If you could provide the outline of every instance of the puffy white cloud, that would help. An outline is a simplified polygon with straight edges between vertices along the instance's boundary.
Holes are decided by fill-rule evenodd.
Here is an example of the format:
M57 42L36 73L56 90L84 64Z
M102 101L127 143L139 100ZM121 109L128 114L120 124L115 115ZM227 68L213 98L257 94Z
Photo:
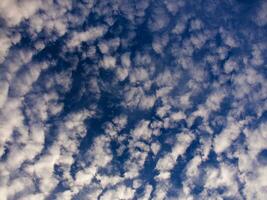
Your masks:
M224 197L231 197L240 198L241 196L239 192L239 186L236 177L237 173L235 168L226 164L222 163L218 169L216 168L207 168L206 171L207 174L204 187L209 190L215 189L221 187L225 187L228 189L221 195ZM216 193L216 190L213 192ZM217 196L219 196L218 193Z
M186 172L186 175L189 177L193 177L198 176L199 172L199 169L198 168L202 161L201 157L197 155L188 163L188 164Z
M144 120L140 122L134 130L132 134L134 138L135 139L139 139L141 138L146 139L146 140L151 138L152 134L152 130L148 127L149 125L149 121L144 121Z
M17 72L20 74L17 74L15 80L13 80L11 86L10 84L10 89L12 93L16 96L23 96L32 88L32 84L37 80L40 75L42 70L45 70L48 66L48 64L47 63L43 63L37 64L33 63L32 62L31 67L25 69L21 72Z
M144 200L149 200L150 198L151 192L152 194L153 187L150 185L148 184L145 186L145 190L144 195L139 199Z
M22 113L19 108L20 108L21 104L20 100L14 99L9 99L9 100L1 111L1 116L0 131L2 134L2 136L0 140L1 150L1 156L4 152L4 145L10 138L12 134L14 129L17 127L23 127L23 120L24 118Z
M117 187L113 190L109 190L104 193L100 198L101 200L116 199L122 200L123 199L128 200L133 199L134 193L136 191L131 188L127 187L123 185Z
M101 61L101 66L105 69L111 69L116 67L116 58L115 58L111 56L104 56L102 62Z
M118 80L122 81L126 79L128 76L129 72L127 68L122 67L118 67L117 69L116 67L116 72Z
M246 146L240 146L239 150L237 151L235 155L238 159L238 168L242 174L241 179L244 185L243 193L247 199L255 198L260 199L264 199L264 194L266 191L267 182L264 178L266 175L266 166L261 164L258 156L261 151L267 148L265 141L267 136L266 127L266 123L262 123L258 128L254 130L246 129L244 131L246 138ZM247 151L246 149L247 146Z
M246 122L247 121L241 121L235 122L233 119L229 118L227 123L227 127L217 136L215 137L214 144L214 148L215 152L219 154L226 150L229 146L230 147L233 142L239 135L242 129L242 128Z
M143 109L150 109L154 104L156 100L156 97L152 95L146 95L142 88L140 87L129 87L131 88L126 88L125 93L125 100L123 103L124 106L129 108L133 108L137 107Z
M167 185L164 183L159 183L161 184L157 184L155 191L154 193L153 191L154 197L153 195L153 199L157 200L161 200L165 199L166 195L168 191L168 185Z
M155 142L151 144L151 149L154 155L156 155L160 149L160 144L157 142Z
M20 34L10 35L7 33L1 31L0 34L0 47L1 45L0 54L0 64L3 63L3 62L8 54L9 50L12 45L14 45L19 42L21 37Z

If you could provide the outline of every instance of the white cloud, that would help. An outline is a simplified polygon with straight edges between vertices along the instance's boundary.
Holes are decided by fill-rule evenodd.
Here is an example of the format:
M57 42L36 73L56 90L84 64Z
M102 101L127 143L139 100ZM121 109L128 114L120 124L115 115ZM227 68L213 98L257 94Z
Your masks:
M241 121L237 122L230 118L229 120L228 118L227 126L219 135L215 137L214 144L214 149L217 154L221 153L231 146L232 143L239 135L243 126L244 122Z
M228 189L223 192L222 196L227 197L234 197L238 198L241 197L239 193L239 186L236 177L237 173L235 168L226 164L222 163L218 169L216 168L207 168L206 170L206 174L207 174L204 187L208 190L209 189L215 189L221 187L225 187ZM216 195L219 196L219 194Z
M132 83L136 83L137 81L137 83L141 81L145 81L147 80L149 76L147 70L146 70L143 68L137 68L139 69L134 69L131 73L129 79L130 77L130 82Z
M37 10L41 8L42 4L41 5L41 1L37 0L24 0L20 1L14 0L2 0L0 3L0 12L1 17L3 17L8 25L11 26L15 26L19 24L22 20L27 19L33 15Z
M5 103L8 96L9 84L7 81L4 81L0 82L0 108L2 108Z
M172 170L177 163L177 161L176 163L178 157L183 155L191 143L193 141L194 137L192 134L188 133L181 133L177 135L175 143L173 147L172 148L171 152L168 153L159 159L156 165L156 169L158 169L160 173L156 178L159 180L165 179L169 179L170 175L170 170Z
M10 47L15 44L19 42L20 40L20 34L10 35L3 32L0 32L0 47L1 45L0 54L0 64L4 62L5 59L8 54Z
M155 142L151 144L151 149L154 155L156 155L160 149L160 144L157 142Z
M140 199L143 200L149 200L152 192L153 188L151 185L147 184L145 187L144 197L143 195Z
M139 123L136 127L132 133L133 137L137 139L144 138L142 139L146 139L146 140L151 138L152 134L152 130L148 127L150 122L148 121L142 120L144 121L139 122Z
M119 199L117 200L128 200L133 199L135 190L134 190L131 188L127 187L123 185L121 185L117 187L113 190L109 190L104 193L100 198L100 200Z
M145 91L144 92L146 86L149 88L151 84L152 83L148 81L148 82L145 82L144 88L140 87L130 86L131 87L126 87L124 93L125 99L122 104L126 107L130 108L135 108L137 107L144 110L152 108L156 100L156 97L153 95L147 95ZM143 77L140 77L140 79L143 79ZM138 82L135 83L138 84ZM147 85L145 84L147 83Z
M224 65L224 66L225 73L231 73L233 71L238 69L238 64L233 60L228 60Z
M102 26L98 26L100 27L94 27L88 28L88 30L84 32L75 32L72 37L70 41L68 42L67 46L70 48L76 47L76 46L80 45L81 42L84 42L96 40L98 38L104 35L107 30L106 27Z
M258 155L262 150L267 148L267 146L265 142L267 137L266 126L265 122L258 127L254 130L246 129L243 131L245 135L245 142L239 145L235 152L233 156L238 159L238 169L240 173L235 172L235 169L231 168L230 170L233 177L233 173L239 176L242 183L243 187L242 191L246 199L251 199L255 198L258 199L264 199L264 195L266 191L267 184L266 179L263 178L266 176L266 166L260 164L258 159ZM225 178L228 178L222 182L229 184L232 189L234 185L234 180L229 180L229 174L225 174ZM214 185L214 181L212 184Z
M168 191L168 185L164 183L161 183L157 184L155 191L153 193L153 199L158 200L164 200L166 197L166 195Z
M91 183L92 180L96 174L97 170L97 168L93 166L94 167L87 168L84 170L79 171L76 175L75 180L75 185L82 187L86 185Z
M0 164L0 168L6 171L6 173L11 175L20 168L29 176L28 180L32 182L35 178L39 181L38 187L44 196L48 196L53 189L55 188L59 181L54 174L54 168L55 164L62 166L64 178L71 181L72 179L69 174L70 165L74 162L72 157L77 151L77 144L78 137L84 136L83 120L91 114L88 112L80 112L67 116L59 126L59 132L65 134L59 134L59 135L47 152L34 162L32 162L36 156L43 150L44 146L45 136L47 129L41 125L35 124L30 125L26 128L23 122L16 126L19 136L14 141L11 137L11 144L8 146L10 151L5 162ZM14 184L12 181L6 184L11 184L10 189L14 192L7 195L9 198L24 191L28 194L35 192L33 186L31 191L20 187L28 187L29 185L20 181L22 185ZM22 172L18 179L22 178L23 174ZM76 137L72 132L76 133ZM25 161L31 161L26 163Z
M98 44L98 48L99 48L102 54L104 54L108 53L109 49L109 47L107 43L103 42L102 42Z
M141 187L145 189L142 199L195 199L191 190L203 181L204 189L196 198L203 199L222 199L226 197L241 199L240 191L248 199L263 199L267 189L266 174L266 164L259 158L259 154L266 149L266 125L260 120L267 107L265 101L267 97L266 79L262 72L264 67L266 46L264 41L254 41L257 36L246 28L242 29L242 38L238 37L230 22L227 28L222 22L219 32L208 26L217 20L211 17L207 22L205 16L198 18L195 8L189 10L185 1L164 0L158 3L145 1L137 4L126 2L94 2L90 0L75 4L70 1L53 1L1 0L0 5L0 18L4 21L0 36L0 84L0 192L4 199L44 199L55 195L56 199L134 199L136 190ZM115 71L114 81L111 85L119 86L119 94L123 98L120 103L122 115L115 116L102 124L102 111L101 92L110 88L104 79L98 80L101 68ZM195 137L198 134L199 143L196 153L183 170L182 188L175 188L170 179L173 168L178 165L177 160L179 156L183 157ZM204 119L193 134L185 128L174 137L165 140L171 147L167 151L158 136L166 133L161 131L176 128L182 119L187 127L191 127L199 116ZM69 104L64 105L66 93L76 86L77 73L83 72L79 97L87 105L76 103L83 108L69 111ZM38 63L39 55L44 54L55 40L65 43L58 56L62 60L58 63L53 54L53 59ZM155 170L160 173L153 178L157 184L152 186L142 175L146 162L155 162ZM141 24L147 27L152 40L139 48L136 38ZM260 3L254 21L258 25L257 34L266 24L265 3ZM101 131L91 136L91 126L85 122L92 117L96 117ZM87 134L94 139L84 154L80 154L80 144ZM201 163L208 160L212 148L217 155L217 168ZM25 36L30 35L31 44L24 46L20 34L28 24ZM121 33L127 32L121 38L111 34L112 38L103 37L108 30L112 33L114 23L116 32ZM221 113L224 98L230 99L231 106L226 110L227 116ZM129 155L118 168L113 162L116 156ZM87 27L91 13L99 18L94 25ZM128 22L122 25L113 14L123 15ZM223 128L216 136L213 132L217 123ZM68 189L62 192L55 191L59 183ZM244 46L252 52L241 52L237 49ZM237 164L231 164L226 158L237 159ZM60 66L61 62L70 62L71 67ZM238 140L241 132L245 142L241 144ZM88 59L94 63L87 66L83 59ZM78 54L75 59L69 58L74 52ZM214 11L216 4L212 4L208 9ZM146 119L151 113L156 114L152 119ZM175 193L172 198L168 196L168 191ZM248 128L256 124L260 122L258 128ZM112 142L116 143L116 148L111 150ZM55 173L56 166L60 169L60 174ZM84 50L81 45L84 41L87 44ZM137 43L137 49L128 49ZM217 36L222 38L222 43L217 41ZM89 102L92 96L95 103ZM198 95L204 101L198 101ZM139 116L134 116L137 109Z
M104 56L102 61L101 62L101 66L105 69L112 69L116 67L116 58L111 56Z
M198 176L199 171L198 168L202 161L201 157L197 155L188 163L186 171L186 175L189 177L193 177Z
M19 108L20 108L21 104L20 100L16 99L8 99L8 101L5 105L3 109L1 110L1 114L0 131L2 134L0 141L1 152L0 150L1 156L4 152L4 145L10 138L12 134L14 129L17 127L23 127L23 116Z
M122 67L118 67L117 69L116 67L116 73L118 80L122 81L126 79L128 76L129 72L127 68Z
M10 90L14 90L13 94L14 94L17 96L23 96L31 90L32 86L33 83L37 80L40 75L42 70L45 70L48 66L48 64L46 63L39 63L37 64L33 63L32 62L31 67L27 68L18 74L16 76L15 80L13 80L11 85L10 86Z

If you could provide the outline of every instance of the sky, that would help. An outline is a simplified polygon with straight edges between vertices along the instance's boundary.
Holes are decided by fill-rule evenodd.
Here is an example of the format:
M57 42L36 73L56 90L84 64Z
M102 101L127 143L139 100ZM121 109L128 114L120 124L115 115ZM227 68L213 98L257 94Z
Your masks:
M267 0L141 0L0 0L0 200L266 200L267 196Z

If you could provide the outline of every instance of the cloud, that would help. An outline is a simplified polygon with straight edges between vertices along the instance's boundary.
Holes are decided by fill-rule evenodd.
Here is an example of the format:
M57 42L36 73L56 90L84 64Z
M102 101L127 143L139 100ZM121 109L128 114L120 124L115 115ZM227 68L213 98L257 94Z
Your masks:
M93 27L87 28L89 29L84 32L74 32L72 37L69 42L68 40L67 46L70 48L73 48L79 45L80 45L80 43L89 41L93 41L100 37L104 35L107 30L108 29L104 26L100 26L98 27Z
M6 81L2 81L0 87L1 94L0 95L0 107L1 109L3 105L4 105L7 98L9 87L9 83Z
M165 154L164 157L159 159L156 166L156 169L158 169L160 173L158 177L157 175L157 179L161 180L162 179L169 179L170 177L170 170L172 170L176 164L177 159L178 157L183 155L188 147L191 143L193 141L194 137L192 134L187 133L182 133L177 135L175 143L170 153Z
M242 150L244 147L237 152L237 156L240 160L238 164L240 171L243 173L252 174L248 176L245 176L243 180L244 182L244 193L246 197L246 198L250 198L254 197L259 199L263 198L263 195L266 190L266 181L261 178L265 176L265 174L266 166L261 166L260 162L257 155L263 150L267 148L266 144L264 143L266 136L266 123L262 123L257 129L253 130L246 129L244 132L246 136L246 142L248 150L247 152Z
M41 8L41 2L38 0L37 1L31 0L29 1L25 0L21 1L13 0L9 1L7 0L3 0L2 2L1 0L0 7L1 17L3 17L8 25L9 26L15 26L19 24L22 20L27 19L33 15Z
M228 2L216 3L209 1L197 4L184 1L165 0L161 2L107 1L96 2L87 0L77 2L67 1L51 1L1 0L0 5L0 65L0 191L3 199L177 199L263 199L266 192L266 114L267 104L266 65L265 2L247 3ZM243 14L246 6L250 7L249 12L255 12L255 16L247 15L244 23ZM209 12L209 17L203 11L204 6Z
M4 32L0 32L0 43L1 47L0 52L0 63L4 63L3 62L8 54L9 52L10 47L13 45L14 45L19 42L21 38L20 34L9 35L9 34Z
M148 23L148 27L149 27L151 31L158 31L162 29L167 26L170 20L167 12L164 8L164 6L155 6L155 7L152 12L151 16Z
M120 186L113 190L109 190L104 193L103 196L100 197L101 200L116 199L123 199L128 200L133 198L134 194L134 190L130 188L123 185L121 186Z
M238 184L236 180L235 181L235 176L236 174L235 169L230 166L223 164L221 164L219 169L207 169L207 173L206 182L204 186L205 188L209 189L213 190L211 189L222 187L226 187L227 189L223 194L222 196L225 197L233 197L240 198L238 188ZM216 193L216 189L214 192Z
M112 68L111 69L116 67L116 58L115 58L111 56L104 56L103 61L102 59L101 65L102 65L104 69L108 69Z

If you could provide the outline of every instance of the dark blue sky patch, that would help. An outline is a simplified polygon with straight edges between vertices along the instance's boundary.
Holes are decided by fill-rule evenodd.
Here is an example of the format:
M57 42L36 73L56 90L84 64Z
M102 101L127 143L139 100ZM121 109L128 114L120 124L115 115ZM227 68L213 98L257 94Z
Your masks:
M260 164L265 165L267 165L267 149L262 149L264 150L261 150L257 156L257 158Z

